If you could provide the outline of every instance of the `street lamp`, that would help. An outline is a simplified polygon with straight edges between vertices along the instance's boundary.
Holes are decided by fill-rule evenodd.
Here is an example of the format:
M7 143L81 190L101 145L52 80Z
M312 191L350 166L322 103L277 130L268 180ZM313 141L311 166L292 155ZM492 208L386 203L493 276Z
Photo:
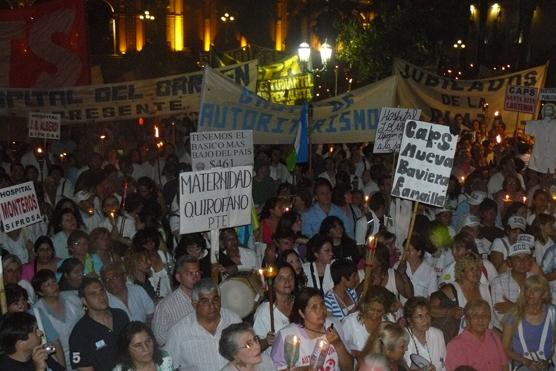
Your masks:
M322 67L313 69L312 65L311 52L311 48L307 42L303 42L299 45L298 50L298 55L301 62L306 68L308 72L315 73L323 72L331 58L332 54L332 48L330 44L329 45L325 39L325 42L320 46L319 51L321 58Z
M139 15L139 18L142 20L149 20L151 21L155 20L155 16L151 15L150 12L151 11L145 10L143 14Z

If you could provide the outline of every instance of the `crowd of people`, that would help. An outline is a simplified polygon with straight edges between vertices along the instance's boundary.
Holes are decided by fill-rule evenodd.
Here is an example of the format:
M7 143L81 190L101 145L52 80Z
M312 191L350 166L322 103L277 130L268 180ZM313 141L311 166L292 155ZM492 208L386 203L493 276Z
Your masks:
M488 371L514 369L553 370L556 324L556 245L553 241L556 207L552 176L529 169L533 140L520 131L509 137L501 117L495 117L490 128L477 120L466 126L458 116L453 127L460 134L444 208L419 205L411 232L412 201L391 196L395 157L373 154L373 143L313 145L310 163L298 164L291 173L285 165L286 147L261 145L255 148L252 192L254 215L252 224L220 230L218 264L211 263L211 242L208 233L179 234L178 174L192 170L188 140L158 142L148 135L115 130L102 142L85 133L78 138L68 135L44 148L44 142L5 145L0 162L0 188L33 181L43 219L38 223L0 234L7 312L0 321L0 370L79 370L83 371L138 370L263 370L469 370ZM367 245L371 233L377 242L370 251ZM258 271L270 267L275 273L267 277Z

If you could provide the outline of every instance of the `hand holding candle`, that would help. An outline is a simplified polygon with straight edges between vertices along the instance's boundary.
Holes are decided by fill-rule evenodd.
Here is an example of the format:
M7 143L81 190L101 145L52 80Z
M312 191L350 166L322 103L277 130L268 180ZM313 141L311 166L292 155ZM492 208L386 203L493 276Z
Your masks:
M299 337L290 334L286 336L284 343L284 356L288 369L288 370L293 368L299 359L300 341Z

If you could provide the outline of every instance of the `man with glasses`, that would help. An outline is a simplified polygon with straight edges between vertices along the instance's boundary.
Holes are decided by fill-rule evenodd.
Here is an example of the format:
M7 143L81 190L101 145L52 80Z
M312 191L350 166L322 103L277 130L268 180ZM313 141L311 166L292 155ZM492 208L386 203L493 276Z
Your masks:
M174 276L180 286L165 298L156 306L152 322L152 328L156 339L162 347L166 342L170 328L186 316L194 312L194 309L191 302L191 296L194 285L201 279L201 274L199 262L195 257L184 255L177 260Z
M86 313L76 324L71 333L69 341L71 361L71 368L81 371L98 371L111 370L116 366L118 359L117 340L121 331L129 321L127 314L120 309L116 309L108 307L108 297L106 291L101 282L97 278L85 277L77 293L86 309Z
M148 324L150 323L154 312L154 303L147 293L144 288L136 284L126 281L124 270L120 263L115 262L104 266L101 270L101 278L108 292L109 306L113 308L118 308L125 311L131 321L139 321Z
M202 279L193 286L191 299L195 312L190 314L178 322L170 329L165 348L172 357L175 366L181 371L218 371L228 363L226 359L218 354L219 344L222 330L232 324L241 322L240 318L233 312L221 307L219 289L211 279Z

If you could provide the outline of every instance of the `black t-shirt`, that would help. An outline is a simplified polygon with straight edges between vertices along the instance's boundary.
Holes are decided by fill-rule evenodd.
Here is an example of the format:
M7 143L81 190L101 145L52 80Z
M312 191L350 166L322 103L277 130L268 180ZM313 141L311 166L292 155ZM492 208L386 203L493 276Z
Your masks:
M494 226L490 227L485 226L481 226L479 230L479 234L480 236L485 238L491 242L492 242L497 238L503 238L505 235L504 230Z
M112 314L113 322L113 331L92 319L89 315L85 314L76 324L71 333L69 341L71 364L72 368L85 367L94 367L95 371L112 370L118 362L117 340L120 332L129 321L127 314L123 311L119 309L109 308Z
M0 356L0 370L13 371L35 371L34 363L31 358L28 362L20 362L13 359L6 355Z
M0 358L0 371L35 371L35 367L32 359L30 359L26 362L22 362L15 360L11 358L7 355L2 355ZM50 356L47 360L47 368L53 371L64 371L65 369Z

